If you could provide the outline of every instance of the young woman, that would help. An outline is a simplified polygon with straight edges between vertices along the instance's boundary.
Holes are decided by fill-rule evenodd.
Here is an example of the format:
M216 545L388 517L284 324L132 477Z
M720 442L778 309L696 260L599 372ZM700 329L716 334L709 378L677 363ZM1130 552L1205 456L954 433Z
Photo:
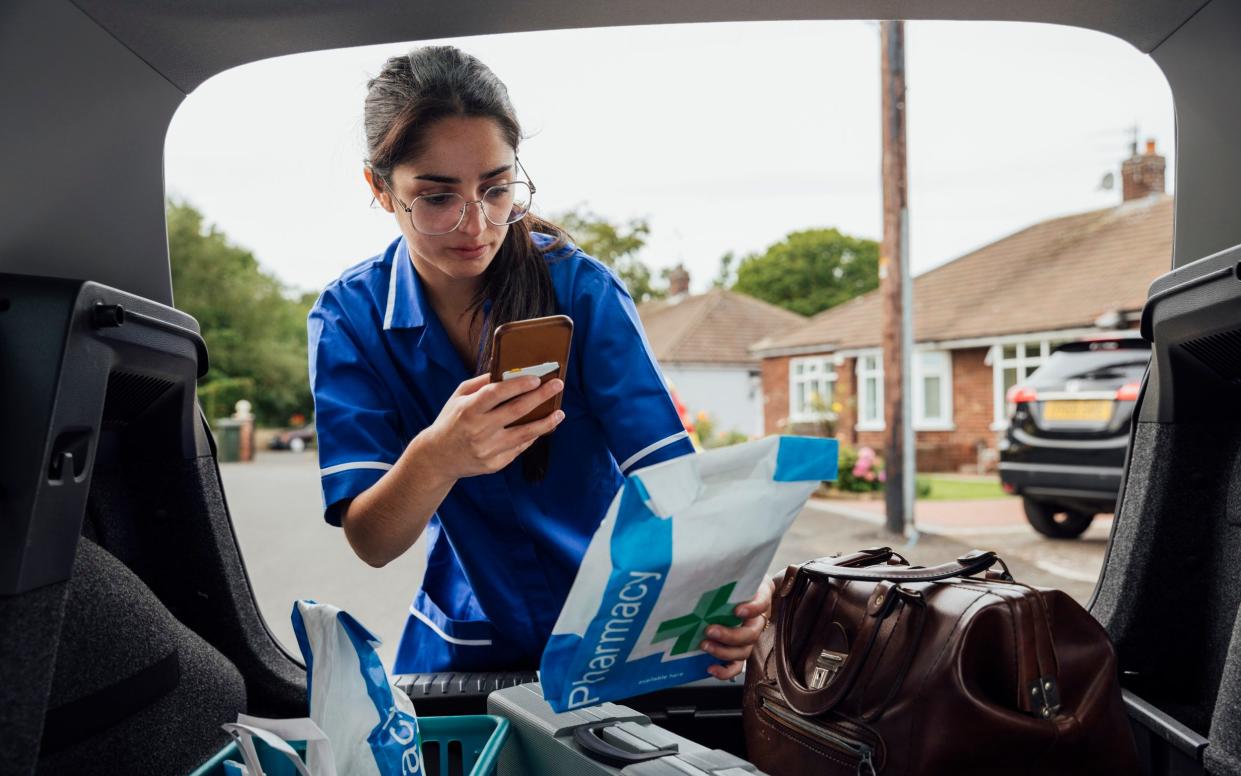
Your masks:
M535 668L587 546L627 471L693 452L644 337L632 300L611 271L573 246L559 229L529 212L535 188L516 157L521 132L505 86L480 61L452 47L427 47L390 60L369 84L364 120L368 154L364 175L374 200L393 216L401 235L381 254L347 270L324 291L309 318L310 373L315 402L325 519L341 527L356 555L377 568L402 555L425 531L430 549L423 586L412 602L394 668L397 673ZM490 385L487 370L492 332L504 322L562 313L575 321L567 378L540 385L534 376ZM771 583L738 608L741 626L715 629L702 647L722 662L711 670L719 677L735 676L766 622ZM563 409L543 420L509 428L509 424L560 391Z

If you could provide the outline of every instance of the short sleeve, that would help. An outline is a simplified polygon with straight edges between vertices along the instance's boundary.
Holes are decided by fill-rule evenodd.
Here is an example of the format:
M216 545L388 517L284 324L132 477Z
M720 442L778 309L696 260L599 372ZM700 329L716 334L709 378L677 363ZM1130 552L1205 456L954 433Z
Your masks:
M407 444L401 435L398 406L366 357L363 344L350 327L348 319L333 289L328 289L311 311L308 320L308 351L310 384L314 400L316 431L325 521L338 527L343 519L339 511L343 501L355 497L379 480L396 462Z
M638 468L693 452L693 448L656 362L647 343L633 300L618 279L605 268L597 265L587 275L575 300L575 328L580 331L577 356L581 363L583 387L589 409L602 425L608 448L625 475Z

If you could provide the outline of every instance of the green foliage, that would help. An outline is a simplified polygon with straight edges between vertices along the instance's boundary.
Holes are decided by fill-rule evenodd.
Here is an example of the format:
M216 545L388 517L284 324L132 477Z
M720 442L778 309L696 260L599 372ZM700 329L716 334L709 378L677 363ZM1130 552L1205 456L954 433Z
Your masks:
M647 220L635 218L624 224L615 224L596 214L585 210L573 210L555 216L552 220L567 230L578 247L614 270L622 280L637 303L664 297L667 291L652 286L652 271L638 256L651 231Z
M720 258L720 267L717 276L713 281L713 287L726 289L730 288L735 284L737 276L737 260L735 255L732 251L728 251Z
M739 265L733 289L804 315L812 315L878 287L878 245L875 241L847 236L834 229L815 229L790 233L780 242L770 245L763 254L747 256Z
M307 373L306 317L316 295L307 293L293 299L278 279L262 270L252 253L229 242L226 235L213 226L205 226L202 215L187 203L168 202L167 221L175 306L197 318L210 353L210 370L200 383L200 395L210 420L231 415L235 401L245 397L252 402L259 424L283 425L294 411L309 415L313 407Z
M721 432L716 428L715 422L706 411L700 411L695 418L694 430L703 449L713 449L743 443L750 440L747 435L737 430Z

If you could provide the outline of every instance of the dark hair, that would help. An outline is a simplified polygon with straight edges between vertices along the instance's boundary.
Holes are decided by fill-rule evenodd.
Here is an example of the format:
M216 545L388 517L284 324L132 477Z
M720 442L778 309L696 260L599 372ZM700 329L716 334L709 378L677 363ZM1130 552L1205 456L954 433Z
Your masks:
M381 72L369 82L363 109L369 169L390 186L393 168L416 158L423 151L427 130L436 122L447 117L485 117L494 120L516 153L521 139L520 127L506 87L479 59L448 45L416 48L407 56L389 58ZM563 229L531 213L522 220L512 224L495 258L484 272L481 286L471 305L474 316L481 314L485 302L490 302L490 310L484 319L480 355L474 369L480 374L489 369L493 332L502 323L556 314L554 290L544 255L565 246L569 240ZM543 439L523 455L523 466L528 479L541 479L547 468L548 448ZM534 230L552 235L554 240L541 250L531 237Z

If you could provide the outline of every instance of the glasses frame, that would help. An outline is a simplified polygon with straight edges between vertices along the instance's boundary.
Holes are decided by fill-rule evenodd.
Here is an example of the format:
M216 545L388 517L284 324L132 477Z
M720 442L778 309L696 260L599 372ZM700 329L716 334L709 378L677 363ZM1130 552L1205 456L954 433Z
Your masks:
M454 232L464 223L470 205L477 205L486 221L495 226L509 226L522 220L530 213L529 205L519 218L501 223L494 222L488 215L483 203L488 193L493 189L521 182L530 188L530 203L531 207L537 189L518 157L515 156L515 168L524 176L524 180L515 179L506 183L488 187L484 192L484 197L476 200L467 200L456 192L450 192L464 201L456 224L449 230L442 232L425 232L417 227L413 218L413 208L417 201L426 197L443 196L443 192L432 194L419 195L406 204L396 195L388 181L384 179L384 185L390 195L408 215L409 222L415 231L426 236L440 236Z

